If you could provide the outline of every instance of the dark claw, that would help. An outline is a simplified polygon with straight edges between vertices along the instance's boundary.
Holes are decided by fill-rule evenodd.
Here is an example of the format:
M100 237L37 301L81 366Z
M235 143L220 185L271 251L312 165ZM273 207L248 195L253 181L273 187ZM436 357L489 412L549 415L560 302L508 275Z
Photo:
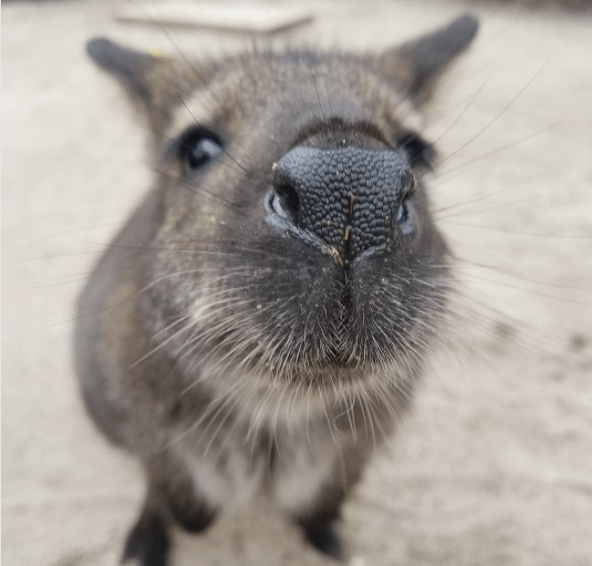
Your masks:
M340 538L335 532L331 525L326 525L322 526L313 526L305 527L305 536L309 543L321 552L339 561L343 561L343 546Z
M138 521L129 534L124 549L122 564L132 559L137 559L141 566L167 566L167 558L170 545L166 522L158 513L152 512L144 511Z
M213 521L216 513L208 511L205 507L201 508L198 507L189 512L183 509L173 509L174 518L183 529L189 533L197 534L203 532Z

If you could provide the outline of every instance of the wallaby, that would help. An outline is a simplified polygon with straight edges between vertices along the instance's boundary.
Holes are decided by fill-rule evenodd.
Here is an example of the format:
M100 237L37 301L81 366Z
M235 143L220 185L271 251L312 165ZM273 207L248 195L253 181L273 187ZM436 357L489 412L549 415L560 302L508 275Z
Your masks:
M75 344L77 368L87 409L105 436L141 459L148 477L148 492L142 513L127 539L123 560L135 558L144 566L166 565L172 524L191 532L201 532L223 511L265 489L317 550L340 560L347 554L334 527L344 500L360 478L374 451L407 411L431 346L443 328L451 279L447 247L432 218L423 175L434 163L435 148L410 126L410 119L433 97L441 75L474 38L478 25L475 18L466 14L441 29L374 56L297 49L255 50L208 63L187 58L154 57L99 38L88 42L90 58L121 81L150 126L155 185L100 260L79 299Z

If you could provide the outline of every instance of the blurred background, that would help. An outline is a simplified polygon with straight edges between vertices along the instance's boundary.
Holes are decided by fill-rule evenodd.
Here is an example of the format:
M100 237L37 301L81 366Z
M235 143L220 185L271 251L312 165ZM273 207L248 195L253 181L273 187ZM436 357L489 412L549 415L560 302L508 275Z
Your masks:
M137 464L107 444L86 417L78 394L71 356L74 302L91 267L151 182L143 125L136 120L119 87L87 60L84 45L91 37L106 36L127 45L172 57L180 52L211 58L256 44L299 44L375 52L445 23L469 8L479 16L482 28L472 50L460 61L424 121L425 136L438 144L442 164L429 180L437 216L453 247L458 282L449 348L435 354L412 417L374 465L346 509L343 529L351 546L353 566L558 566L589 566L592 554L592 292L592 18L588 0L492 2L385 0L302 0L297 2L159 3L92 1L4 2L2 10L2 555L6 565L103 566L118 564L124 537L142 502L143 476ZM177 533L174 565L320 565L329 563L306 547L265 500L221 520L203 537L193 538Z

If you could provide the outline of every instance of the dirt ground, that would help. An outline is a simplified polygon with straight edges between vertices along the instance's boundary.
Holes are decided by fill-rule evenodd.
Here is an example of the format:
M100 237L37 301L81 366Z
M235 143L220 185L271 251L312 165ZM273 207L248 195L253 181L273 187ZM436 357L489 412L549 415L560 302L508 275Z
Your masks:
M462 60L426 123L426 137L437 141L444 161L431 183L437 215L457 254L458 296L447 347L435 354L412 416L389 448L377 458L346 510L343 529L352 548L352 566L590 566L592 556L592 17L487 6L479 7L482 27L473 51ZM124 537L143 498L143 476L137 464L107 444L86 417L78 395L71 357L73 303L90 268L151 180L144 153L142 127L132 119L118 87L91 65L84 53L85 40L101 34L140 47L175 51L160 29L114 22L109 2L5 3L2 8L2 556L4 565L98 566L117 565ZM202 538L176 534L175 565L326 565L264 500L221 520ZM459 3L375 0L371 2L309 2L316 22L292 34L295 40L376 50L451 19L465 8ZM183 50L212 53L233 48L244 39L201 31L176 35Z

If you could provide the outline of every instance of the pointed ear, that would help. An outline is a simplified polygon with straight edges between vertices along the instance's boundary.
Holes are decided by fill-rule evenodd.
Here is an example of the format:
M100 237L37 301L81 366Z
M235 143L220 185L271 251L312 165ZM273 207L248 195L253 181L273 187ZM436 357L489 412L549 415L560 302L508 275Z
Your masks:
M389 76L395 79L398 84L402 84L405 91L416 106L423 106L431 97L438 80L453 61L470 45L478 30L478 20L470 14L465 14L447 25L431 33L405 43L397 48L387 51L382 58L382 66Z
M92 60L100 67L116 77L123 85L134 103L138 107L142 114L146 115L155 131L161 131L171 118L171 109L179 103L178 93L184 95L203 79L199 74L198 70L166 56L157 56L125 48L105 38L97 38L87 42L87 51Z

